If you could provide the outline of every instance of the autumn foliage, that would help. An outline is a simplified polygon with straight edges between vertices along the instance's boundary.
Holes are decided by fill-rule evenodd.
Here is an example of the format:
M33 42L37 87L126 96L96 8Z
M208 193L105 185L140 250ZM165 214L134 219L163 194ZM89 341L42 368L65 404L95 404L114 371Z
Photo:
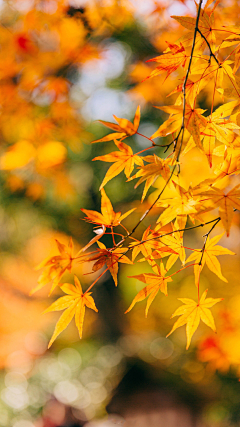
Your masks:
M182 16L171 16L181 27L182 34L179 39L167 43L166 49L161 55L147 61L157 66L143 80L143 84L153 78L173 79L176 87L170 94L173 101L170 105L160 105L156 107L169 116L152 135L143 135L138 132L140 120L140 106L137 107L133 122L114 116L115 122L99 121L113 132L91 142L106 145L113 140L117 150L92 158L96 161L111 163L100 186L101 196L101 208L96 206L96 210L81 209L86 216L82 219L95 225L95 237L74 255L71 238L68 247L57 241L58 253L45 261L39 267L44 268L35 291L46 285L50 285L51 293L57 285L67 294L54 302L47 311L66 309L57 324L49 346L66 327L74 316L81 338L85 307L98 311L94 302L94 286L109 269L116 287L119 262L131 264L141 261L148 263L153 271L132 276L146 285L135 297L126 313L133 309L136 303L147 299L145 316L160 290L166 297L171 290L171 283L180 271L189 268L195 273L192 282L196 289L196 299L179 298L183 304L171 316L181 316L174 324L169 335L177 328L186 325L187 349L201 320L215 332L216 328L210 308L222 300L221 295L214 299L212 289L208 290L210 297L206 299L207 291L201 284L201 271L207 267L219 278L226 282L218 257L225 254L234 255L232 251L217 244L224 234L229 236L236 211L240 208L240 185L236 178L239 173L240 148L240 120L239 83L240 47L239 29L232 24L224 25L218 12L218 3L208 0L204 7L200 0L194 17ZM142 202L146 208L140 219L138 209L134 208L123 213L115 212L107 193L108 182L124 171L128 183L136 179L135 188L142 185ZM195 185L183 183L182 175L187 172L183 159L192 150L196 150L206 157L211 173ZM74 277L74 285L62 282L64 272L71 271L73 264L90 263L92 272L100 271L97 277L83 293L78 277ZM68 37L73 37L68 42L63 38L65 57L59 67L69 60L78 62L82 58L80 42L78 54L74 56L69 48L73 38L75 44L84 31L81 22L77 21ZM205 230L201 249L185 247L185 236L192 230L201 227ZM28 39L26 33L20 33L17 42L22 55L28 56L36 53L36 48ZM62 80L53 80L50 73L42 86L44 92L49 92L57 98L59 87L67 83ZM148 140L148 147L134 154L128 139L137 134ZM53 115L46 123L38 123L42 138L54 139L48 135L53 129ZM154 200L145 202L149 190L160 176L163 183ZM31 141L25 142L29 148L29 156L36 158L36 166L40 167L39 154L44 145L34 148ZM16 144L2 158L2 168L9 169L9 159L18 148ZM138 229L146 217L151 218L151 223L139 238ZM107 232L112 238L112 245L107 248L101 240ZM205 94L210 98L209 109L200 108ZM134 226L129 230L124 225L124 219L130 215ZM67 18L63 26L55 25L60 36L69 22ZM165 156L156 154L158 147L164 147ZM25 75L25 90L35 83L27 80ZM211 236L216 226L222 230L218 235ZM54 125L60 118L60 112L55 112ZM70 118L75 112L68 107L66 111ZM94 49L89 45L88 54L93 55ZM41 165L41 172L52 165ZM70 128L73 139L77 131ZM44 61L47 61L47 54L43 53ZM91 248L96 242L99 247ZM51 145L55 142L43 142Z
M98 312L94 300L94 285L99 284L107 271L112 277L114 286L118 285L119 264L129 264L128 270L144 261L147 270L140 274L130 273L130 279L140 281L143 287L135 296L126 312L136 309L135 305L145 300L145 312L146 318L152 303L158 301L161 292L165 305L173 283L186 268L192 275L192 286L195 291L195 300L186 295L178 299L183 303L174 312L172 317L179 316L168 335L186 324L187 349L201 320L215 332L216 328L211 308L222 301L221 295L215 295L211 287L207 290L202 279L202 271L208 269L224 282L228 282L219 260L219 255L234 255L233 251L219 244L220 239L230 236L240 208L240 186L238 178L240 167L240 81L239 77L240 55L240 42L239 29L234 13L235 4L226 6L217 1L208 0L205 4L200 0L192 13L171 17L172 26L169 31L160 26L167 8L156 3L150 15L151 36L160 55L133 64L129 70L132 86L129 91L135 102L135 113L132 119L118 117L113 113L113 122L98 120L110 133L102 137L94 137L87 131L79 114L81 102L75 100L71 90L75 83L76 73L80 73L89 62L101 58L104 49L100 42L105 37L111 37L113 29L120 30L133 20L134 10L130 2L89 1L85 8L75 8L62 1L55 1L54 11L46 2L38 2L25 13L15 9L5 11L0 29L2 59L0 63L2 119L0 124L1 144L0 166L5 186L10 192L24 195L34 201L46 201L50 192L58 200L78 199L68 167L72 153L79 153L85 143L97 150L91 159L102 166L99 198L101 202L92 209L82 207L81 222L92 223L95 236L77 246L70 235L68 245L56 239L56 253L40 263L36 268L42 271L31 295L48 285L50 296L64 292L45 312L64 310L58 321L49 346L74 318L81 339L86 307ZM134 185L137 194L130 207L116 213L109 196L108 186L119 174L123 175L127 186ZM159 115L158 129L152 134L144 135L141 130L141 113L150 102L152 110ZM193 152L199 160L206 159L207 167L198 179L187 160ZM94 274L94 279L84 290L74 269L83 266L89 275ZM201 246L188 247L188 236L197 229L204 230ZM209 345L204 341L200 349L202 360L209 360L212 347L219 350L216 343ZM137 136L146 141L145 148L137 152L133 142Z

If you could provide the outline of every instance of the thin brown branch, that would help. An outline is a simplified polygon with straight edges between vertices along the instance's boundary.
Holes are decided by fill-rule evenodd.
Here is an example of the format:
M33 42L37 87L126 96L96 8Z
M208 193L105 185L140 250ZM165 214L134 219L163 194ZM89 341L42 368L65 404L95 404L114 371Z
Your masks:
M200 260L198 264L200 266L202 265L202 261L203 259L204 253L206 246L207 240L210 234L216 226L221 219L220 217L216 219L215 222L211 228L203 237L205 237L204 243L201 251L202 252Z
M210 60L212 56L213 57L215 61L219 66L220 64L214 53L213 54L212 49L210 45L210 44L207 39L198 27L197 30L197 31L205 41L209 49L210 53Z
M149 213L154 207L161 197L168 185L171 180L176 169L176 167L180 157L183 141L184 132L185 126L184 124L186 108L186 86L191 67L193 56L196 40L198 29L198 25L200 17L201 8L203 0L200 0L196 19L196 23L194 33L192 46L191 51L190 58L186 74L183 84L182 90L183 96L183 105L182 124L176 139L176 144L182 132L181 141L176 159L176 164L174 165L170 175L163 188L151 206L147 209L138 222L127 236L118 243L116 247L120 246L126 239L128 237L132 235L141 223Z

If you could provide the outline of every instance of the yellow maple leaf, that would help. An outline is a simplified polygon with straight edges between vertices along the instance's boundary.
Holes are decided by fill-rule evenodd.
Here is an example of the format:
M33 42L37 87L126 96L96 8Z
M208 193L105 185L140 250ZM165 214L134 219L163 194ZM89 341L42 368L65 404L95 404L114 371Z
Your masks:
M135 278L145 283L149 284L141 290L136 296L133 300L130 306L125 313L129 312L137 302L141 301L148 297L147 306L146 305L145 315L147 318L148 311L151 304L159 291L159 290L167 296L167 283L172 281L171 277L165 277L166 272L162 263L161 262L160 267L155 263L155 270L158 274L152 273L145 273L135 276L131 276L131 278Z
M157 221L161 227L162 227L170 222L175 218L180 219L185 222L181 228L184 228L187 219L187 215L190 215L198 212L198 208L200 204L200 198L198 197L193 198L191 192L185 189L179 185L175 183L176 192L177 190L176 197L169 199L161 200L156 203L156 207L167 207L159 217Z
M71 272L72 266L75 259L73 256L73 242L71 237L67 246L61 243L56 239L56 243L60 254L49 258L44 259L35 269L37 270L43 268L44 269L38 280L38 285L31 291L30 295L31 295L52 281L52 287L50 293L55 289L64 273L67 271Z
M61 288L67 295L60 298L53 303L49 308L44 311L44 313L48 312L55 311L65 310L59 319L56 325L54 332L50 341L48 347L49 348L57 337L69 324L74 316L75 314L75 322L78 329L80 338L82 338L82 334L83 324L85 312L85 306L97 312L98 312L93 299L91 296L91 292L84 294L81 286L80 282L76 276L74 276L74 280L75 286L71 284L66 283L61 286Z
M159 176L162 176L166 182L170 175L170 166L174 166L174 161L171 159L162 159L155 154L154 155L144 156L144 161L150 163L147 165L139 166L139 170L134 176L130 177L128 181L132 180L136 178L140 178L134 188L137 188L142 182L146 181L141 201L143 201L146 195L148 190L154 183Z
M170 255L168 253L174 254L178 253L169 245L165 245L160 239L158 240L159 233L157 233L151 230L151 225L143 233L141 241L135 241L130 243L130 248L132 248L132 260L133 262L140 252L145 257L138 261L148 261L151 266L156 264L154 260L156 256L152 256L153 250L162 256ZM160 258L157 255L156 258Z
M95 157L92 161L98 160L106 162L111 162L113 163L108 170L102 183L100 187L100 191L104 186L105 184L124 170L126 177L129 178L134 168L134 165L143 166L143 161L141 157L136 154L134 155L131 147L121 141L116 140L115 138L114 143L116 144L120 151L116 151L102 156Z
M240 209L240 183L227 193L220 189L216 187L211 187L207 192L201 192L201 194L207 201L207 197L213 204L213 208L219 206L219 214L224 227L227 233L227 236L229 236L230 230L231 225L234 213L234 209Z
M187 344L186 349L188 349L190 345L192 337L194 333L198 327L201 320L215 332L216 330L214 319L210 310L208 309L217 303L223 300L223 298L206 298L207 292L209 290L205 290L200 298L199 302L195 302L194 300L186 298L177 298L182 302L186 305L184 305L179 307L173 314L170 318L177 316L181 316L175 323L172 329L167 337L176 329L186 324Z
M198 263L201 261L202 268L206 264L211 271L216 274L219 278L225 282L228 280L222 275L220 263L216 257L220 255L224 255L227 254L231 255L235 255L235 253L224 247L215 244L223 237L224 233L208 240L205 246L203 256L202 253L202 249L198 249L193 252L189 257L186 262L195 261L194 272L195 272L196 282L198 277L199 272L198 271Z

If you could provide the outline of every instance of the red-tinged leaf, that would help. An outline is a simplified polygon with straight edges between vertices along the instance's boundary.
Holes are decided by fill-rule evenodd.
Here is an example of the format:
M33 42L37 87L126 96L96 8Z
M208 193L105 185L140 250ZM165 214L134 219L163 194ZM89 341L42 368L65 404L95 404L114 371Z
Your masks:
M121 248L115 247L117 248L107 249L103 243L99 242L97 243L101 247L91 255L89 256L86 255L85 261L88 262L92 261L96 261L92 268L92 272L98 271L101 268L106 264L113 278L115 284L117 287L118 262L123 263L132 264L132 261L123 254L126 252L126 248Z
M188 58L188 56L186 53L184 46L180 43L180 46L173 44L174 45L168 44L168 45L171 51L171 53L168 51L160 56L154 58L147 61L148 62L156 62L160 64L161 65L158 65L156 69L152 71L150 75L143 80L144 81L148 79L156 76L166 71L167 73L165 80L169 77L169 75L176 71L180 66L184 67Z

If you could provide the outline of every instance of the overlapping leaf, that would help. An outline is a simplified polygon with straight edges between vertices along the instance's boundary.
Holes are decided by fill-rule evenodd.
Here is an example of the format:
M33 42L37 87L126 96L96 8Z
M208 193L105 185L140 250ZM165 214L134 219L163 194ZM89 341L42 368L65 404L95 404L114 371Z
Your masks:
M132 260L134 261L140 252L144 257L142 261L147 260L151 266L156 263L154 261L155 258L164 257L164 255L177 254L177 252L173 249L171 245L164 244L160 238L160 234L151 230L151 225L143 233L141 241L135 241L130 244L130 248L132 248ZM157 252L157 256L152 254L154 250L156 255Z
M70 238L68 246L65 245L56 240L57 247L60 254L49 258L49 257L42 261L36 268L36 270L40 269L44 269L38 280L38 285L31 291L31 295L32 294L39 290L43 287L49 283L52 283L52 287L50 293L54 290L54 289L59 283L63 274L67 271L71 272L72 265L76 258L74 258L73 253L73 245L72 238Z
M109 154L101 156L96 157L92 160L100 160L106 162L113 162L113 165L109 168L101 185L100 190L102 189L107 182L116 176L124 170L126 177L129 178L134 168L134 165L143 166L143 161L141 157L133 154L131 147L121 141L114 140L115 144L116 144L120 151L113 152Z
M92 272L95 272L102 268L105 264L109 269L115 284L117 286L118 282L117 278L118 270L118 264L119 262L123 263L132 264L132 261L126 256L124 254L127 249L118 247L120 248L107 249L104 243L98 242L99 248L94 254L88 256L83 260L86 262L93 261L97 261L93 265Z
M207 123L206 118L201 114L205 111L199 108L193 109L190 105L186 105L185 114L185 118L184 123L185 127L193 138L196 145L202 150L201 141L201 131L205 128ZM172 106L156 107L165 112L170 114L169 119L164 122L159 128L151 137L151 139L166 136L175 132L179 131L182 125L182 119L183 111L182 106L174 105Z
M159 265L161 266L155 265L155 269L158 273L145 273L131 277L139 280L148 285L145 287L138 293L125 313L129 312L133 308L136 303L141 301L148 297L147 304L145 311L145 315L147 318L148 311L150 306L157 294L158 294L159 290L167 296L167 283L172 281L171 277L165 277L166 272L162 263Z
M142 202L146 196L147 192L151 185L153 185L157 178L161 175L166 181L170 175L170 166L176 163L171 159L162 159L155 154L153 155L144 156L143 160L150 164L141 166L138 169L140 170L136 174L129 179L129 181L136 178L140 178L135 187L136 188L142 183L146 180L145 184L142 197Z
M203 9L200 11L200 15L198 27L199 29L208 41L210 45L213 52L215 52L216 35L214 25L214 14L207 14ZM191 31L188 33L184 39L184 44L188 45L192 43L193 36L196 24L196 19L191 17L173 16L171 17L174 19L187 29ZM206 42L201 37L198 33L197 38L196 46L198 50L202 50L205 45L206 47Z
M180 221L180 217L183 227L184 227L188 216L197 213L198 208L200 204L200 197L193 197L190 192L179 185L175 184L175 187L177 191L176 196L170 199L160 201L155 205L161 207L161 206L166 208L160 216L157 221L161 227L167 224L177 217Z
M240 209L240 183L227 193L217 187L213 187L206 192L202 191L201 195L207 199L212 203L214 207L219 207L219 214L221 218L224 227L228 236L229 234L232 221L234 213L234 208Z

